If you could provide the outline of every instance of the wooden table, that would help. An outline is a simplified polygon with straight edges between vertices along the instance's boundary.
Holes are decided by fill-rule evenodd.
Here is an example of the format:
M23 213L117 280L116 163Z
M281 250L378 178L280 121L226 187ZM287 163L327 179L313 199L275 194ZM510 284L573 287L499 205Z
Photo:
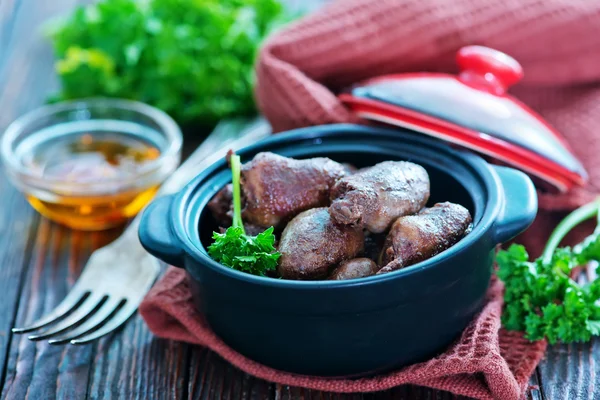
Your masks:
M402 387L383 393L360 395L337 395L272 384L246 375L211 352L199 347L158 339L152 336L139 316L131 318L124 328L94 344L81 347L67 346L51 346L44 342L32 343L24 336L12 335L10 328L38 319L58 304L76 280L91 251L116 237L117 231L100 234L73 232L40 218L6 179L4 174L0 174L0 389L1 399L102 399L221 399L450 399L453 395L416 387ZM40 105L57 84L53 75L53 57L49 44L42 39L38 29L43 20L75 6L79 0L0 0L0 132L19 115ZM596 360L600 353L599 341L590 344L551 347L532 379L528 397L536 399L551 399L600 398L600 388L596 388L600 373ZM198 138L186 137L186 150L191 151L198 143Z

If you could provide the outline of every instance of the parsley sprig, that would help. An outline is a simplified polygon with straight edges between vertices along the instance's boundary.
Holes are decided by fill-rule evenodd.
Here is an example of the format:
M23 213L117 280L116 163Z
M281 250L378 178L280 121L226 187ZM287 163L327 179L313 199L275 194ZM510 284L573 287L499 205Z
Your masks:
M498 276L505 284L505 303L502 319L504 327L509 330L524 331L526 338L533 341L546 338L550 344L558 342L568 343L589 341L592 336L600 335L600 280L594 279L586 283L581 283L574 279L581 268L596 268L600 259L600 220L593 234L574 247L558 247L563 238L577 225L595 216L600 217L599 209L600 200L581 207L570 214L559 224L551 235L542 256L531 262L524 246L513 244L506 250L500 251L497 256Z
M208 248L209 255L218 262L231 268L256 275L265 276L267 272L275 269L280 257L274 246L275 241L274 228L271 227L256 236L250 236L246 235L241 215L241 203L240 182L241 164L239 155L231 155L230 162L232 172L233 202L234 207L232 225L223 233L212 232L214 241Z
M78 7L69 15L49 23L46 30L52 42L57 60L56 71L62 88L51 100L56 101L98 96L124 98L141 101L162 109L182 124L189 124L195 127L199 124L210 125L224 118L256 114L256 108L253 96L254 76L253 68L260 45L266 37L299 14L287 11L278 0L101 0L92 4Z

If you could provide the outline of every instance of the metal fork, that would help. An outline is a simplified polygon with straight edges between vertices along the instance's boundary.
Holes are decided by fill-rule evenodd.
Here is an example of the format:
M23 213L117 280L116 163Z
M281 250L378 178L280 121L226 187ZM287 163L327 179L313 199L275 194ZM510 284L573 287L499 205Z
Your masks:
M127 321L136 310L160 273L161 268L157 259L147 253L140 244L137 233L140 218L139 214L119 238L110 244L97 250L92 254L81 275L69 293L57 307L42 318L23 328L12 328L13 332L18 334L41 330L43 331L29 336L30 341L48 339L49 344L85 344L95 340L115 330ZM176 192L200 172L226 155L229 149L236 150L251 144L269 134L271 129L264 119L258 118L248 125L248 120L232 120L221 122L199 147L174 173L161 187L157 196Z

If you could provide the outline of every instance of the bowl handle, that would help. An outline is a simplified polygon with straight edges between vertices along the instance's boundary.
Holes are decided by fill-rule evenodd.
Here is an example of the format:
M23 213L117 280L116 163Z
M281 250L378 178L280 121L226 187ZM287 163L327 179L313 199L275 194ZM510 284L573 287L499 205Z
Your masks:
M495 243L501 243L506 242L521 233L531 225L535 218L537 211L538 204L536 191L533 183L529 177L522 172L512 168L497 166L493 166L500 179L503 189L504 195L504 203L502 211L498 217L494 227Z
M169 195L156 198L145 209L141 218L138 234L141 244L149 253L167 263L174 266L183 268L183 252L179 245L177 238L172 231L171 224L169 223L170 211L173 195Z

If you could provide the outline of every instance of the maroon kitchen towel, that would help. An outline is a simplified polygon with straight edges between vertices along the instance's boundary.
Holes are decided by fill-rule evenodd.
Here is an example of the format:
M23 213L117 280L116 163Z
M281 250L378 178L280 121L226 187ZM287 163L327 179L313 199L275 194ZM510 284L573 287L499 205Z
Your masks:
M153 288L140 306L140 312L152 332L160 337L188 342L207 347L241 370L256 377L280 384L332 392L369 392L385 390L402 384L414 384L449 391L456 394L481 399L517 400L522 397L529 378L545 351L546 343L542 341L530 343L520 333L507 331L501 328L500 317L502 306L502 288L500 282L494 282L488 292L488 301L483 310L463 333L459 340L443 353L433 359L382 375L359 379L339 379L297 375L272 369L245 357L228 346L215 334L193 304L186 274L183 270L171 267L166 274Z

